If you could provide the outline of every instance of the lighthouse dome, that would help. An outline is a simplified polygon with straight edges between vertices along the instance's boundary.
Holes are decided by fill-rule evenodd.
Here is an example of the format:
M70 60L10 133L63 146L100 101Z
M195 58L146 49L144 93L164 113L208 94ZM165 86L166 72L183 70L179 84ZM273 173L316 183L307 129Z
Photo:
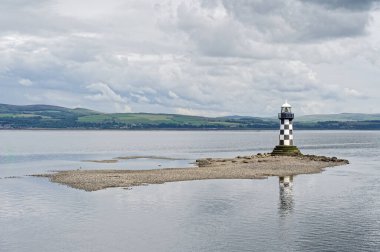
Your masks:
M289 102L286 101L282 106L282 108L291 108L291 105L287 103Z

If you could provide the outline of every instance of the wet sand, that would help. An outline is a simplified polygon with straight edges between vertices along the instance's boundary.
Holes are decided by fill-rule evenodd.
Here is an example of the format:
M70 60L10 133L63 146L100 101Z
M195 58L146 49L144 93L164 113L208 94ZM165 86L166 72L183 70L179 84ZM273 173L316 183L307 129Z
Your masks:
M161 156L126 156L124 157L117 157L112 159L102 160L82 160L82 162L86 162L101 163L116 163L120 161L118 160L123 160L142 159L148 159L167 160L182 160L184 159L173 158Z
M139 159L149 159L166 160L182 160L182 159L166 157L164 156L127 156L123 157L118 157L114 159L124 160Z
M108 160L82 160L82 162L86 162L101 163L116 163L119 161L116 159L112 159Z
M265 178L269 176L282 176L317 173L321 172L324 168L348 164L348 160L318 156L301 155L299 156L272 156L269 154L259 154L254 156L237 157L230 159L201 159L196 161L198 167L188 168L175 168L144 170L80 170L60 171L52 174L38 175L39 176L48 177L51 181L87 191L94 191L114 187L129 187L150 184L159 184L168 182L198 180L215 179L256 179Z

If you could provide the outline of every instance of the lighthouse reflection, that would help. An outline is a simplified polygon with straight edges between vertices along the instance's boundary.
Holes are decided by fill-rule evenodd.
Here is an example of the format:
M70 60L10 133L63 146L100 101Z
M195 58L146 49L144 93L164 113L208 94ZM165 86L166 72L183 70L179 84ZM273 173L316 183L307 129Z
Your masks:
M281 215L286 215L291 213L294 207L293 186L293 176L282 176L284 177L279 177L280 198L279 209Z

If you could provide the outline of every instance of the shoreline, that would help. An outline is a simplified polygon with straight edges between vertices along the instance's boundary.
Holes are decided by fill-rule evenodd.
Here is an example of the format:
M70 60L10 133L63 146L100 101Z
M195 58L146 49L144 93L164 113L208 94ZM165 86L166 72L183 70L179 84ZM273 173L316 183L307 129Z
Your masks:
M41 174L32 176L47 177L52 182L66 185L70 187L87 191L95 191L108 188L117 187L130 187L151 184L160 184L170 182L215 179L259 179L266 178L270 176L289 176L294 175L320 173L326 168L348 164L348 160L331 157L309 155L287 156L273 156L270 154L259 154L252 156L246 156L227 159L219 158L214 159L210 158L196 160L197 167L183 168L172 168L145 170L75 170L61 171L51 174Z

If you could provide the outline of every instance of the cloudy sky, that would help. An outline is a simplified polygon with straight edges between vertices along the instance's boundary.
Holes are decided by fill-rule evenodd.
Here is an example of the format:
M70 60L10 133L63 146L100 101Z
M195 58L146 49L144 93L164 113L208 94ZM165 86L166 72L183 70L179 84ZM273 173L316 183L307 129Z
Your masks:
M292 105L297 114L355 112L380 113L380 1L373 0L35 0L0 0L0 103L21 104L49 104L70 107L84 107L105 112L163 112L212 116L231 115L274 116L286 98Z

